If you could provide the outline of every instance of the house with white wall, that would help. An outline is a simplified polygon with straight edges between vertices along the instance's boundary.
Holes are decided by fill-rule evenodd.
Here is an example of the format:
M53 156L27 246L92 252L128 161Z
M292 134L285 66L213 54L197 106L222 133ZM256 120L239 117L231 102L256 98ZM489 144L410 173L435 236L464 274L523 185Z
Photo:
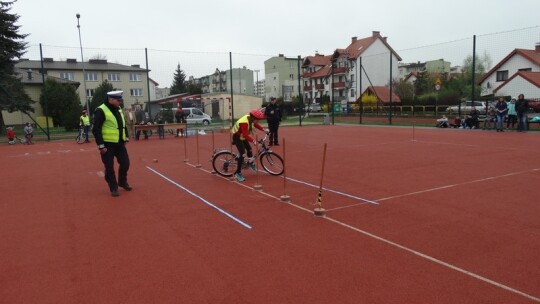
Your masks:
M360 93L365 91L370 86L388 86L392 79L398 77L398 63L402 59L387 42L387 38L382 36L379 31L373 31L371 36L361 39L353 36L350 43L345 49L336 49L330 57L319 55L306 57L302 65L303 74L302 78L304 89L304 97L307 102L311 102L325 95L331 96L334 102L339 102L343 104L355 102L360 97Z
M478 82L482 89L482 96L512 96L516 97L520 94L524 94L527 99L540 99L540 43L536 45L534 50L520 49L515 49L483 76Z

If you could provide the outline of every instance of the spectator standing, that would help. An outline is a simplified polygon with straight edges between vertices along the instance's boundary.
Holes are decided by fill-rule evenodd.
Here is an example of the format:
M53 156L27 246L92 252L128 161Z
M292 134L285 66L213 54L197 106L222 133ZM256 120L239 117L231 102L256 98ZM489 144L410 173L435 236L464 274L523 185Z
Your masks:
M497 104L495 106L497 112L496 116L497 120L496 125L497 132L503 132L504 126L504 120L506 115L508 111L507 105L503 97L499 97Z
M129 136L123 112L120 106L122 102L123 91L112 91L107 93L107 99L103 104L96 108L94 115L93 133L105 168L105 180L109 187L112 196L119 196L118 187L122 187L127 191L131 191L132 187L127 183L127 176L130 165L130 161L126 147L127 142L129 142ZM119 164L118 173L118 180L117 182L114 166L114 161L115 157Z
M176 124L177 123L186 123L185 116L185 114L183 110L180 105L175 113ZM184 129L182 128L180 128L176 130L176 137L180 136L184 136Z
M25 127L24 128L26 143L27 144L33 144L32 140L33 136L33 129L32 125L28 122L27 122Z
M158 125L158 133L159 139L164 139L165 133L164 125L164 121L163 117L161 113L158 113L156 116L155 121Z
M507 105L508 110L507 115L508 113L507 125L507 129L510 128L510 124L513 130L513 127L514 129L517 119L517 114L515 108L516 98L514 97L512 97L510 102Z
M90 120L89 115L88 117L87 112L84 108L84 110L82 110L82 114L80 117L80 126L83 127L83 131L85 136L85 143L90 143L89 138Z
M124 115L129 132L130 133L133 138L135 134L134 130L135 118L135 117L134 113L133 113L131 108L132 107L128 108L124 111Z
M517 100L515 104L516 114L517 112L518 126L517 131L522 132L527 131L527 122L528 118L527 114L529 106L528 101L524 99L524 94L519 94Z
M146 124L147 120L146 118L146 114L143 110L142 112L140 105L137 105L135 110L135 114L136 124L138 125L142 125ZM140 135L141 131L139 130L138 130L135 135L135 140L139 140ZM148 139L148 134L146 130L143 130L144 138L144 139Z
M266 117L270 133L269 136L269 144L270 146L274 145L277 146L279 145L278 134L279 125L281 121L282 117L282 113L280 108L275 97L270 97L270 103L266 107L264 113Z

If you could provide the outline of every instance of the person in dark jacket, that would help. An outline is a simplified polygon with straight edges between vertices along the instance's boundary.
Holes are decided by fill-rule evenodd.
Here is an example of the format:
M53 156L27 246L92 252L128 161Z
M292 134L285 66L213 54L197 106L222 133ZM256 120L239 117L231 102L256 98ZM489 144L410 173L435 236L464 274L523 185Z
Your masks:
M266 107L264 113L266 117L270 133L269 138L269 144L270 146L274 145L277 146L279 145L278 134L279 125L282 117L282 113L280 108L275 97L270 97L270 103Z
M517 115L518 122L518 126L517 131L519 132L526 131L527 129L527 124L528 116L527 114L529 107L528 101L524 99L524 94L519 94L517 100L515 104L515 108Z
M185 114L181 106L179 105L177 110L175 113L176 124L177 123L186 123ZM182 128L176 130L176 137L180 136L184 136L184 129Z
M123 112L120 106L122 102L122 97L123 91L112 91L107 93L107 100L95 110L93 127L92 131L99 149L102 161L105 168L105 180L109 187L112 196L119 196L118 187L122 187L127 191L131 191L132 187L127 183L127 174L130 166L130 162L125 143L129 142L129 136ZM118 181L117 181L114 168L114 161L115 157L119 164L118 173Z
M471 111L465 121L467 127L471 129L475 129L479 127L479 113L477 109L473 107Z

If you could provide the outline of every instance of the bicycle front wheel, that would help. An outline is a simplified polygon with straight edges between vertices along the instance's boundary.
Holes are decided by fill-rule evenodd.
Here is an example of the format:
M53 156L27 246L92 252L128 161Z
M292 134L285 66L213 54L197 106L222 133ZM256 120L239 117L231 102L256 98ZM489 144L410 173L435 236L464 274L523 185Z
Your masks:
M77 143L79 144L83 144L86 140L86 135L85 137L84 133L80 134L76 137L76 139Z
M212 164L215 172L224 177L229 177L233 175L236 171L238 166L237 165L236 155L230 151L220 151L213 156L212 160Z
M280 155L279 155L272 151L270 151L265 153L261 154L259 159L261 165L265 171L272 175L279 175L283 174L284 170L284 162Z

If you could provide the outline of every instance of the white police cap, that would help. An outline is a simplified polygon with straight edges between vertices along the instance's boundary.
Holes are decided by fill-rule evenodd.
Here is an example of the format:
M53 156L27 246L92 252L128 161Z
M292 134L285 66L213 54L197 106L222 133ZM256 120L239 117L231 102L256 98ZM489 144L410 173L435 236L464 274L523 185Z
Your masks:
M108 97L111 98L118 99L122 99L122 97L123 91L119 90L117 91L112 91L107 93Z

